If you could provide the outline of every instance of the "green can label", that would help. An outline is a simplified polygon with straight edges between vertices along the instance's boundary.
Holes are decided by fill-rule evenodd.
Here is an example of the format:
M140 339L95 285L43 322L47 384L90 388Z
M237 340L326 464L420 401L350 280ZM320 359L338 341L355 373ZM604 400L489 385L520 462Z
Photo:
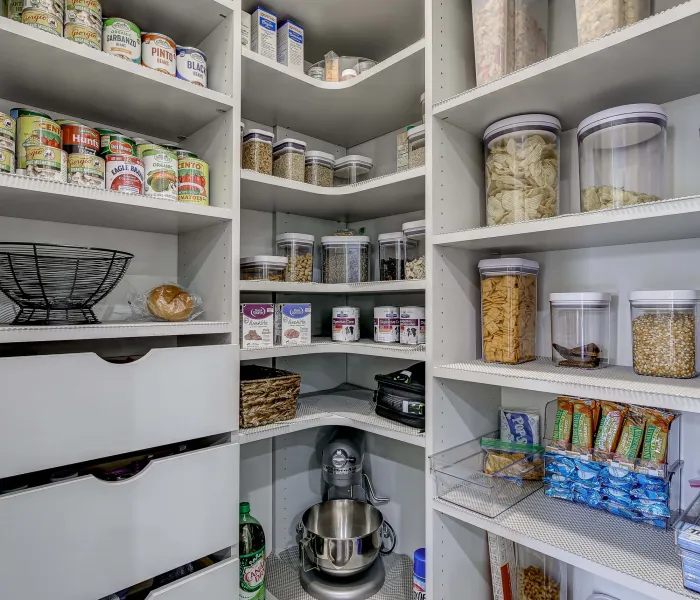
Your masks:
M102 134L100 137L100 150L99 155L104 157L111 154L120 155L126 155L135 156L135 142L131 138L118 134Z
M240 556L240 587L239 596L240 600L264 600L266 596L265 593L265 553L264 548L249 555Z

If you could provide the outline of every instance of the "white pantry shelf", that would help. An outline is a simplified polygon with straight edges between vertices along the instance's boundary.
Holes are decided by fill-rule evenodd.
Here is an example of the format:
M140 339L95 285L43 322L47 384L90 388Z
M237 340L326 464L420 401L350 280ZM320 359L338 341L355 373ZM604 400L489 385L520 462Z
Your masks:
M517 365L487 363L481 360L456 363L435 367L432 374L438 378L470 382L556 394L587 397L617 402L630 403L696 413L700 412L700 379L674 379L636 375L631 367L615 366L594 370L558 367L548 358L538 358L537 360Z
M425 166L371 179L366 182L340 187L327 188L285 179L248 170L241 170L241 208L267 212L284 212L317 218L348 221L358 221L425 209Z
M684 588L680 557L675 552L673 532L638 524L610 514L560 500L547 498L541 489L494 518L489 518L439 498L434 500L433 507L436 511L496 534L646 595L657 600L679 600L687 598L698 598L697 594ZM448 492L459 503L459 489Z
M241 280L240 285L240 292L278 293L285 294L313 294L318 293L344 295L377 294L414 293L422 292L426 290L425 280L395 281L375 281L363 283L339 284L303 283L265 281L253 281Z
M170 140L176 140L180 136L187 137L234 107L234 98L126 61L94 49L5 18L0 18L0 53L13 59L0 62L0 97L10 99L19 105L26 104L42 108L49 113L53 111Z
M244 47L242 51L242 112L245 118L271 126L277 124L344 147L354 146L417 121L421 118L420 96L424 91L425 40L420 40L352 80L344 82L321 82L257 54Z
M69 184L45 181L16 175L0 174L0 216L84 225L171 234L179 234L203 228L233 219L233 211L229 209L160 200L101 189L90 188Z
M436 104L433 109L434 116L480 137L490 124L502 118L516 114L546 113L559 117L565 130L577 127L584 118L598 111L614 106L643 101L660 104L700 93L700 63L693 58L700 53L700 0L689 1L604 37L554 56L497 80L478 87Z
M245 360L269 358L315 354L337 353L405 359L415 361L424 361L426 357L425 345L410 345L378 343L370 339L362 339L357 342L334 342L330 338L314 337L310 345L288 346L289 347L276 346L272 348L240 350L240 360Z

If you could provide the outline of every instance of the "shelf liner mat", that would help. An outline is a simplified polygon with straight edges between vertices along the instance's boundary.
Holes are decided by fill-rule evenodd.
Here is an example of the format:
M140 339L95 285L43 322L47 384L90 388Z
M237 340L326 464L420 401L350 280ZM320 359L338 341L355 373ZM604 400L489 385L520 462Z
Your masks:
M349 345L371 348L379 348L388 350L394 352L403 352L409 354L417 352L423 352L426 348L425 344L420 344L414 345L394 343L385 343L375 342L369 339L361 339L356 342L336 342L329 338L317 337L313 337L310 345L294 347L306 347L320 345L331 345L336 346L340 344L344 346Z
M271 554L268 558L266 564L266 589L279 600L315 600L303 590L299 581L299 556L297 546L285 550L278 554ZM386 574L385 584L377 594L371 596L370 600L410 600L412 596L412 560L408 556L399 554L392 554L383 558Z

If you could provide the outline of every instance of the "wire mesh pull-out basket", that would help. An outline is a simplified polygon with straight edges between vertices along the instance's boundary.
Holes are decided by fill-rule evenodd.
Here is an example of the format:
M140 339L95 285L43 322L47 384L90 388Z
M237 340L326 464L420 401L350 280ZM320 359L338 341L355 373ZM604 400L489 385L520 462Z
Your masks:
M20 309L9 314L7 310L0 313L0 319L15 325L30 324L39 325L100 323L91 309L115 288L127 270L133 255L123 251L44 244L0 242L0 290Z

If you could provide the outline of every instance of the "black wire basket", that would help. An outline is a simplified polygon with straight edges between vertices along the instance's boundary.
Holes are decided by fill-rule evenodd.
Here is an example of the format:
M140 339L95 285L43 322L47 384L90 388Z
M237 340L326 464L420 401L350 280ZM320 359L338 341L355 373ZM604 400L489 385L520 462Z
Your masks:
M114 289L124 275L133 257L130 253L115 250L46 244L0 242L0 290L20 309L2 320L15 325L86 324L100 323L91 309Z

